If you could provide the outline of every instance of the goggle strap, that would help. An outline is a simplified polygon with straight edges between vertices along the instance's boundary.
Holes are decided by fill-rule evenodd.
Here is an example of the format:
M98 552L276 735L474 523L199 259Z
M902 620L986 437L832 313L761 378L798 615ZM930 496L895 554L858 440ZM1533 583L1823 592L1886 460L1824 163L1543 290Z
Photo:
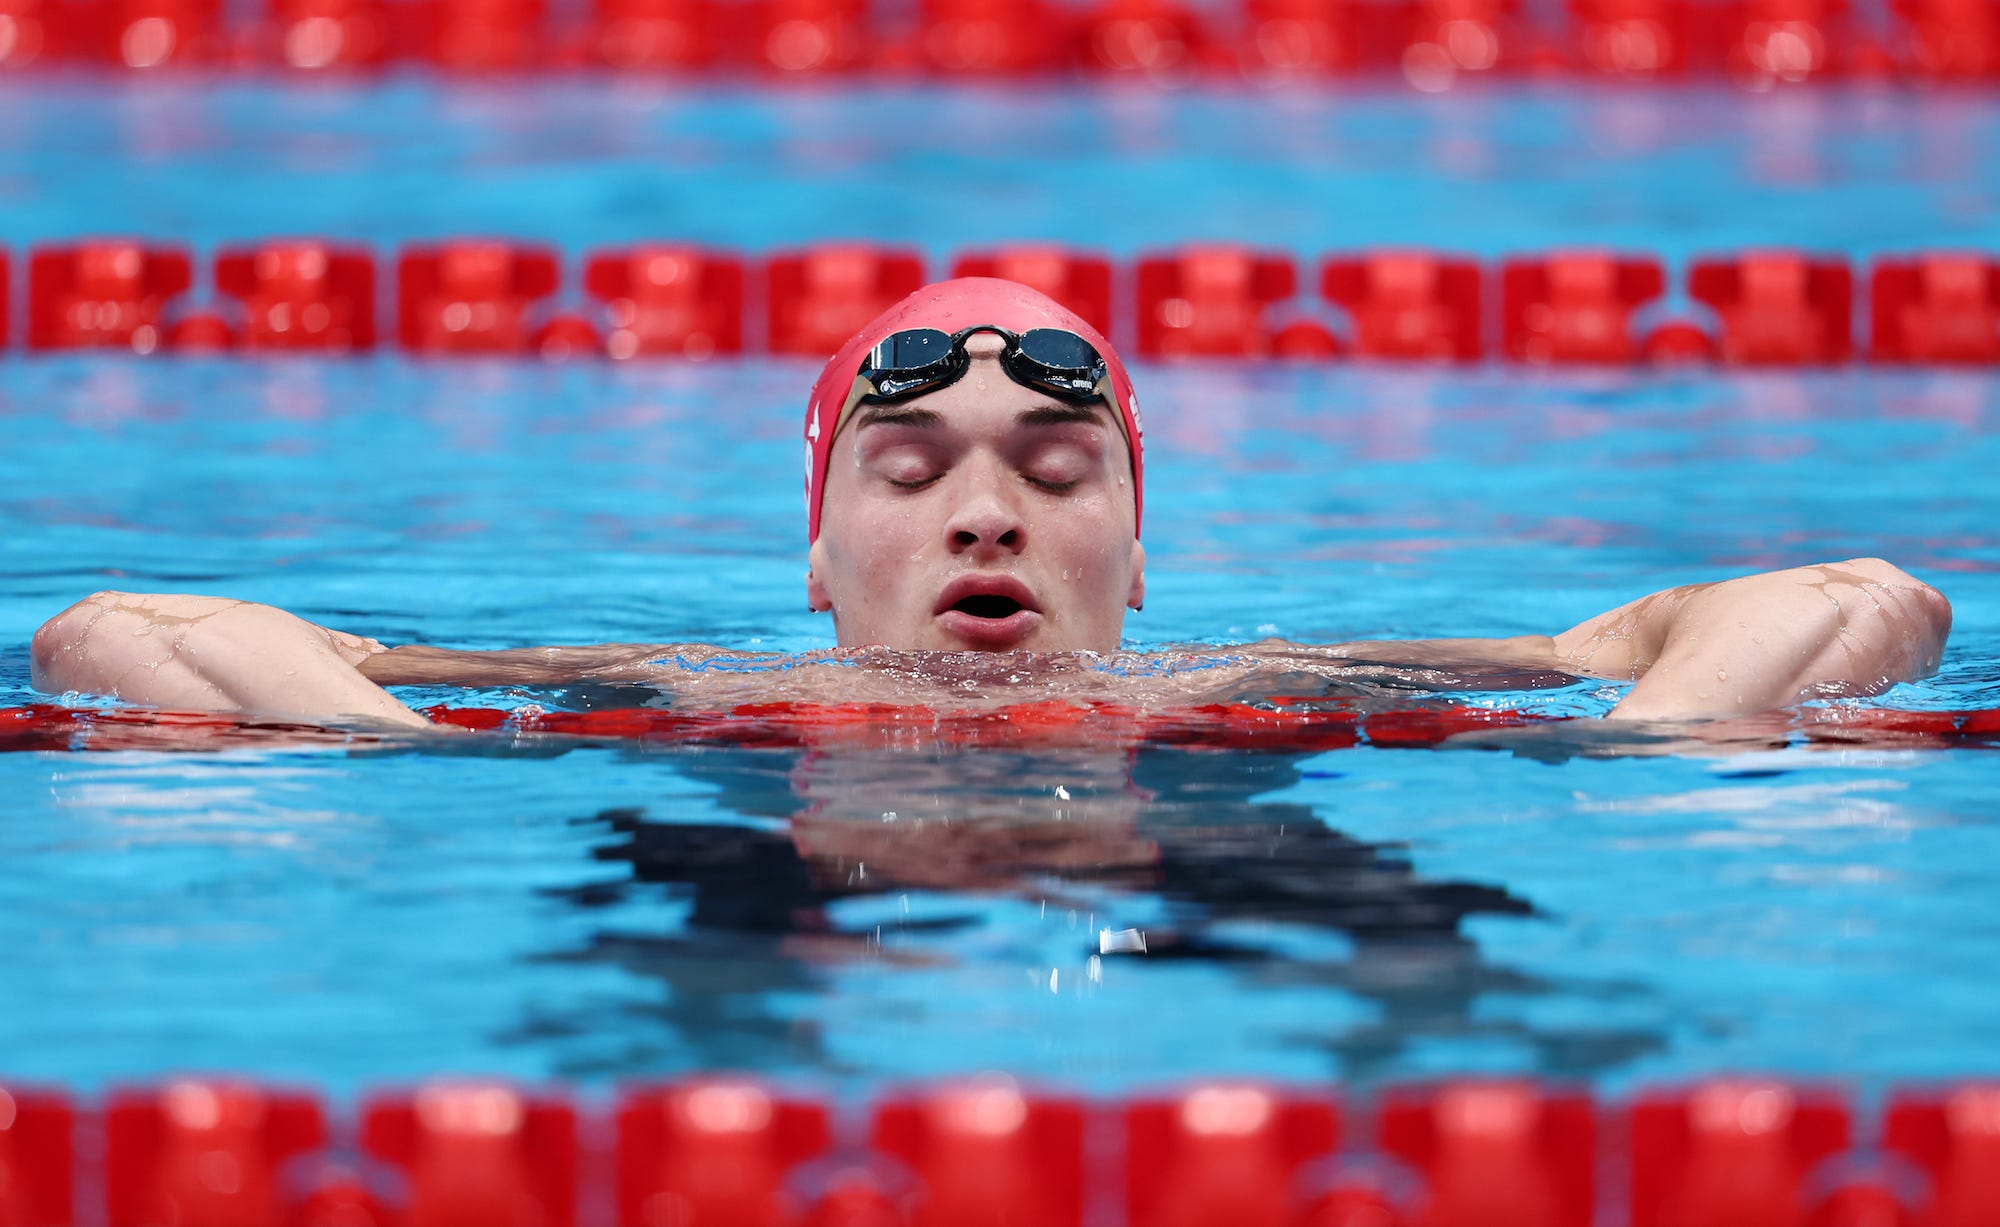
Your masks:
M1130 450L1134 446L1123 408L1117 403L1115 391L1107 367L1107 374L1098 381L1094 390L1097 398L1101 400Z
M877 390L871 380L865 375L857 375L846 396L830 433L830 438L838 435L865 397L877 395Z

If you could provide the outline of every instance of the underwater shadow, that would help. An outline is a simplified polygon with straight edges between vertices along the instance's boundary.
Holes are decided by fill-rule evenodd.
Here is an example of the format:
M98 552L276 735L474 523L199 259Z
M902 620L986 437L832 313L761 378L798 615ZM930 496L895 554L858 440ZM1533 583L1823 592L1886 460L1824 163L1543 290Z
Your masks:
M523 1021L505 1040L554 1047L564 1074L579 1077L677 1073L709 1068L893 1079L907 1070L860 1067L828 1038L867 987L850 974L925 977L943 966L994 958L1021 903L1093 912L1107 900L1150 917L1139 931L1077 930L1072 953L1078 966L1119 953L1120 991L1146 994L1149 981L1193 965L1223 976L1237 1000L1226 1013L1254 1030L1268 993L1337 991L1359 1004L1340 1024L1288 1028L1274 1041L1295 1052L1323 1054L1327 1074L1360 1083L1412 1075L1419 1050L1443 1042L1505 1049L1520 1068L1556 1077L1592 1078L1667 1047L1665 1034L1645 1026L1536 1024L1480 1009L1493 996L1629 1002L1649 994L1641 983L1547 978L1491 962L1465 929L1476 916L1554 923L1506 886L1423 876L1400 845L1360 841L1335 829L1312 806L1271 796L1299 784L1304 754L1144 747L1106 750L932 746L701 750L649 757L715 789L716 817L610 809L581 820L604 834L592 857L623 875L548 892L564 905L605 915L584 944L543 955L550 962L612 968L653 986L610 1007L546 1009ZM677 922L635 924L619 919L621 907L674 902ZM1022 1041L1022 1072L1032 1072L1033 1042ZM1216 1053L1242 1037L1214 1036Z

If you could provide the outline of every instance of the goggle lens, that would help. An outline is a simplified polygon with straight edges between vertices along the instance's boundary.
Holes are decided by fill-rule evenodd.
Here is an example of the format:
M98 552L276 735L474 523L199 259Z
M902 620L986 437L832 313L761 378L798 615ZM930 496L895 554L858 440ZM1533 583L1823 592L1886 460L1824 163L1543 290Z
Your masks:
M974 328L953 335L931 328L904 329L885 338L870 351L859 375L874 390L861 398L870 404L907 399L956 382L970 363L962 347L966 337L977 331L995 331L1009 343L1000 360L1010 379L1070 400L1087 401L1099 395L1107 367L1097 349L1083 337L1059 328L1035 328L1018 335L996 328Z
M1016 347L1014 375L1019 381L1076 399L1087 399L1097 394L1099 385L1106 375L1106 366L1095 347L1080 336L1064 330L1043 328L1029 330L1021 335Z
M868 365L875 370L900 372L916 370L936 364L949 356L954 346L952 335L936 329L911 329L894 333L875 346L868 357Z
M1038 327L1022 333L1019 340L1019 352L1022 357L1048 370L1081 376L1103 366L1102 359L1094 347L1082 337L1064 330Z

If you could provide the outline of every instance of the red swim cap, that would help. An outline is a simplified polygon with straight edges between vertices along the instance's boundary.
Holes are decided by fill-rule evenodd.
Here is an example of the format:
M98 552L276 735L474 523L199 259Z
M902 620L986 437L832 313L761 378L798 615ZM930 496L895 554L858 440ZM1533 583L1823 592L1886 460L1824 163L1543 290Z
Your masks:
M1128 374L1110 344L1084 320L1041 293L1019 283L993 278L960 278L928 285L898 302L847 341L826 365L814 387L805 420L806 481L805 492L810 543L819 536L821 502L839 414L867 352L891 333L912 328L935 328L952 334L975 325L992 325L1018 333L1043 326L1071 331L1093 344L1106 363L1115 409L1121 417L1130 452L1135 498L1135 533L1143 501L1143 469L1139 410Z

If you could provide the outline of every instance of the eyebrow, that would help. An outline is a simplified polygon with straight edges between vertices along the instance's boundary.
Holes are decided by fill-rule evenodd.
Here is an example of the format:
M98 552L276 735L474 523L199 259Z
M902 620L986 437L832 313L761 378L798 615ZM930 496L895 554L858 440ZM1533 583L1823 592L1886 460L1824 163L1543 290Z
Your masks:
M860 420L856 425L856 430L875 425L895 425L922 428L939 428L945 424L944 416L939 412L910 405L886 404L865 407Z
M1021 412L1016 419L1016 425L1035 427L1071 424L1105 425L1103 406L1095 401L1083 404L1068 404L1051 401ZM906 404L884 404L864 407L857 429L875 425L892 425L926 429L942 428L946 423L945 415L937 411Z
M1016 420L1018 425L1037 426L1072 424L1076 423L1106 425L1102 404L1096 401L1080 404L1070 404L1051 401L1021 413Z

